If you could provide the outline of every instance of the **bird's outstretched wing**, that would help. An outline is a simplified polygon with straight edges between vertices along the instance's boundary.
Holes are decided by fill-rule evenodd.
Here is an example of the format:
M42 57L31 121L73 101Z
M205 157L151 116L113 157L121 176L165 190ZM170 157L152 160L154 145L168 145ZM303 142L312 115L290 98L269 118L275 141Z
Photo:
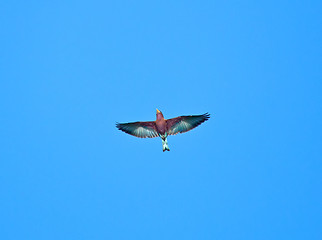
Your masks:
M204 113L206 114L200 115L182 116L166 120L167 126L167 131L168 135L175 135L179 133L183 133L193 129L194 128L198 126L202 123L206 121L210 118L210 114L208 113Z
M152 122L142 122L122 123L116 123L116 127L120 130L131 135L141 138L151 138L158 137L158 132L157 134L155 123L151 121Z

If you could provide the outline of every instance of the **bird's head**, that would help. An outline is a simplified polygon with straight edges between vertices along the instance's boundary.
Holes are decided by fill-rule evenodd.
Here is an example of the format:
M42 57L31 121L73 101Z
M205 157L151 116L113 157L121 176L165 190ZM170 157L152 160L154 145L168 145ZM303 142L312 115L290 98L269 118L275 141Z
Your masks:
M156 115L157 119L159 119L164 118L162 112L157 109L156 110Z

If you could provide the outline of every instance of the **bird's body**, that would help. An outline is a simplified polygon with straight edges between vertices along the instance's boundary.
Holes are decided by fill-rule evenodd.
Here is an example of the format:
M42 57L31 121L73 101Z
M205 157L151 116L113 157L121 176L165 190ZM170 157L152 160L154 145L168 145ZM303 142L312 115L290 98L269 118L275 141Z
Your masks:
M208 120L211 115L207 113L202 115L198 115L182 116L170 119L165 119L161 111L157 110L156 117L156 121L143 122L121 123L117 123L116 126L118 129L123 131L131 135L142 138L150 138L159 137L162 139L163 151L170 151L168 146L167 139L168 135L177 135L175 134L186 132L198 126L202 123Z
M159 134L164 135L167 129L166 120L164 118L162 113L160 112L161 113L157 113L157 118L155 122L157 131Z

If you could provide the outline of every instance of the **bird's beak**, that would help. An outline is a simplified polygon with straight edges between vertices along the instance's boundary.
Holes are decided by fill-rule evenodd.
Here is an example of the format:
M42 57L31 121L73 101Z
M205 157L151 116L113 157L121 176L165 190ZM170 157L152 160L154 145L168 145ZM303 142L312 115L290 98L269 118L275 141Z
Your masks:
M157 113L159 113L161 112L157 109L156 108Z

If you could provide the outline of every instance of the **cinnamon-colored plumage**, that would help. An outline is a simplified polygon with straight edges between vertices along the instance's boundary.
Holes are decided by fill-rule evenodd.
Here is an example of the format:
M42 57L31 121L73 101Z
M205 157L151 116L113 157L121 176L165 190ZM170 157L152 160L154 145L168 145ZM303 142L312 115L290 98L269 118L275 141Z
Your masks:
M198 126L202 123L206 121L210 118L210 114L206 113L202 115L179 116L175 118L169 119L165 119L161 111L157 110L156 117L156 121L141 122L123 123L117 123L116 127L120 130L131 135L142 138L148 138L161 137L163 146L163 151L171 151L168 147L167 140L167 135L175 135L179 133L183 133L189 131Z

